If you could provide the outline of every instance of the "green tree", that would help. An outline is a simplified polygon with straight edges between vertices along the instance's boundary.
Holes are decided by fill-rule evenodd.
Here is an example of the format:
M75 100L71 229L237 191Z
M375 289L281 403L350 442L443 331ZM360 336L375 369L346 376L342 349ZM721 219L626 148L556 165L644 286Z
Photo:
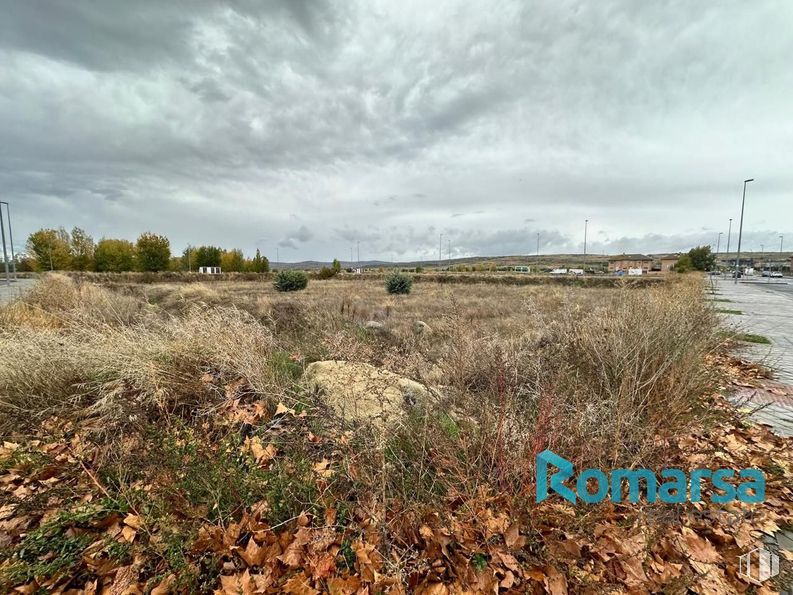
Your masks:
M145 232L138 237L137 244L137 262L138 268L142 271L149 271L154 272L167 270L169 266L171 256L169 239L167 237L149 232Z
M332 268L335 272L337 274L341 272L341 264L339 260L334 258L332 265Z
M244 270L245 264L244 256L241 250L237 249L226 251L225 250L221 256L221 269L225 272L240 272Z
M200 246L192 252L192 258L193 268L195 271L199 267L205 266L208 267L212 266L217 267L221 266L222 248L211 246Z
M57 229L41 229L31 234L28 238L26 246L27 253L34 258L33 266L37 270L68 270L72 263L70 241L70 237L64 228Z
M118 239L102 238L96 246L94 253L94 267L96 271L105 272L124 272L133 270L135 267L135 246L129 240Z
M694 247L687 253L691 261L691 265L695 270L704 271L709 271L715 269L716 257L711 252L710 245Z
M93 269L95 246L93 238L80 228L74 227L71 233L70 242L70 248L72 259L72 269L82 271Z
M196 250L194 246L188 245L182 253L180 270L185 271L196 271L195 258L195 254Z
M267 258L262 256L258 248L254 257L250 262L250 269L252 272L261 273L269 272L269 262Z
M679 273L685 273L689 271L693 268L692 261L689 255L686 254L679 257L678 260L674 266L674 270Z

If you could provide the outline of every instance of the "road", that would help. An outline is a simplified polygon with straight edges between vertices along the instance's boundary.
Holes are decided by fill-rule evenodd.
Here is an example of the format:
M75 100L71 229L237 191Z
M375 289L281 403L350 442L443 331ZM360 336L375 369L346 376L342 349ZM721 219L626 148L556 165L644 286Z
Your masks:
M750 281L739 280L736 285L732 279L714 278L715 299L729 302L713 302L720 310L739 310L742 314L725 314L728 322L740 332L762 335L771 341L770 345L748 344L741 351L741 355L772 369L776 380L793 387L793 279L780 280L763 278ZM764 404L765 408L753 415L757 421L771 426L776 433L786 436L793 436L793 402L789 396L774 397L769 395L758 397L758 404Z
M21 295L35 284L35 279L19 279L10 283L10 285L6 283L4 275L0 273L0 305L20 296Z

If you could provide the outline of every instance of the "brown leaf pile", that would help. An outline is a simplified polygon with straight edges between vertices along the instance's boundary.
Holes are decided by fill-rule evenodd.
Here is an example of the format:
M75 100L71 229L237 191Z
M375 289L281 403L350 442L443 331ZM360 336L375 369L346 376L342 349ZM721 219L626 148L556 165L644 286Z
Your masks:
M187 564L198 567L204 559L216 563L215 594L273 593L350 595L382 593L454 594L473 593L695 593L700 594L773 593L773 584L753 585L738 575L738 556L761 544L781 528L793 526L793 443L727 414L719 417L719 423L702 428L670 445L669 460L683 468L751 467L777 470L767 474L766 501L760 505L733 503L720 508L705 503L680 505L614 504L574 507L555 497L538 506L530 502L516 503L485 488L474 499L451 494L439 510L404 510L381 521L362 507L353 508L352 523L338 524L335 504L329 503L322 518L305 513L277 527L266 522L267 502L261 502L244 511L238 520L226 525L204 522L189 543ZM159 537L145 515L135 510L123 515L116 513L69 528L70 536L87 538L80 556L80 574L4 585L24 594L43 590L55 593L160 594L184 591L175 574L158 575L150 570L157 567L136 545ZM107 495L106 489L90 468L95 454L76 432L54 442L30 441L24 448L45 453L54 462L30 473L24 460L0 469L0 551L5 551L58 514L63 503L53 486L63 487L63 495L77 493L89 504ZM275 446L257 437L247 437L239 449L265 468L282 456ZM258 405L235 404L228 418L246 423L268 416ZM318 486L325 486L338 470L331 459L323 458L312 463ZM129 545L133 554L122 566L105 555L108 543ZM736 363L731 382L759 382L761 377L748 374ZM21 445L6 442L0 450L0 460L11 458ZM708 402L710 407L731 411L721 397L714 395ZM12 560L0 561L0 588L3 574L12 567ZM281 406L275 414L295 417L295 411ZM784 568L793 562L792 552L782 552Z

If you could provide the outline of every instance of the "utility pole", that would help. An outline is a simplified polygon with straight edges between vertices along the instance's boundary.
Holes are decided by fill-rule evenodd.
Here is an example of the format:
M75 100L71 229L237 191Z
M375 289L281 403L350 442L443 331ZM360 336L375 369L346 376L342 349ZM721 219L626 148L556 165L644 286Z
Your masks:
M730 218L729 221L728 233L727 244L727 259L729 259L730 248L731 232L732 218Z
M448 267L450 271L451 269L451 258L450 243L450 239L447 239L447 255Z
M539 231L537 234L536 247L537 263L539 269L539 260L540 240L540 234Z
M439 236L439 250L438 269L440 273L442 266L442 241L443 235L442 232Z
M717 256L719 254L720 246L720 241L721 237L723 234L723 232L719 232L718 235L716 252Z
M746 179L743 183L743 191L741 213L739 228L739 234L737 254L736 259L735 278L734 283L737 284L740 264L740 257L742 234L742 228L744 211L746 190L746 184L755 180L753 179Z
M588 219L585 219L584 239L583 250L584 257L586 257L587 251L587 239L588 223Z
M761 272L762 271L764 271L766 267L765 257L764 252L764 244L760 244L761 250L761 256L760 260L762 264Z
M11 263L14 281L18 280L17 279L17 275L15 255L14 248L12 226L10 214L10 206L8 202L4 201L0 201L0 209L2 208L2 204L6 204L6 210L8 217L9 238L11 253Z
M4 264L5 272L6 284L10 286L11 282L9 272L9 268L7 256L5 236L5 226L3 222L2 211L2 205L0 205L0 234L2 235L3 255Z
M779 236L780 240L779 261L779 266L778 270L781 272L783 264L783 254L782 256L783 250L783 241L784 237L781 233Z
M360 258L360 241L357 241L357 267L362 273Z

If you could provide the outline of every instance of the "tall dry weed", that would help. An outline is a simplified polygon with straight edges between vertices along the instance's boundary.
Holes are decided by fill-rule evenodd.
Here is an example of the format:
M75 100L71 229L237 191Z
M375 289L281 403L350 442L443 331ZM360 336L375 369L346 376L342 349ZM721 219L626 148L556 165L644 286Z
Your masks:
M274 345L272 335L250 315L234 308L217 309L195 306L182 317L150 318L144 323L121 325L96 322L77 327L48 329L22 327L0 330L0 434L31 426L49 414L100 418L109 423L127 420L136 415L147 415L183 408L193 408L225 398L215 387L225 382L245 379L251 390L263 397L280 394L270 356Z

